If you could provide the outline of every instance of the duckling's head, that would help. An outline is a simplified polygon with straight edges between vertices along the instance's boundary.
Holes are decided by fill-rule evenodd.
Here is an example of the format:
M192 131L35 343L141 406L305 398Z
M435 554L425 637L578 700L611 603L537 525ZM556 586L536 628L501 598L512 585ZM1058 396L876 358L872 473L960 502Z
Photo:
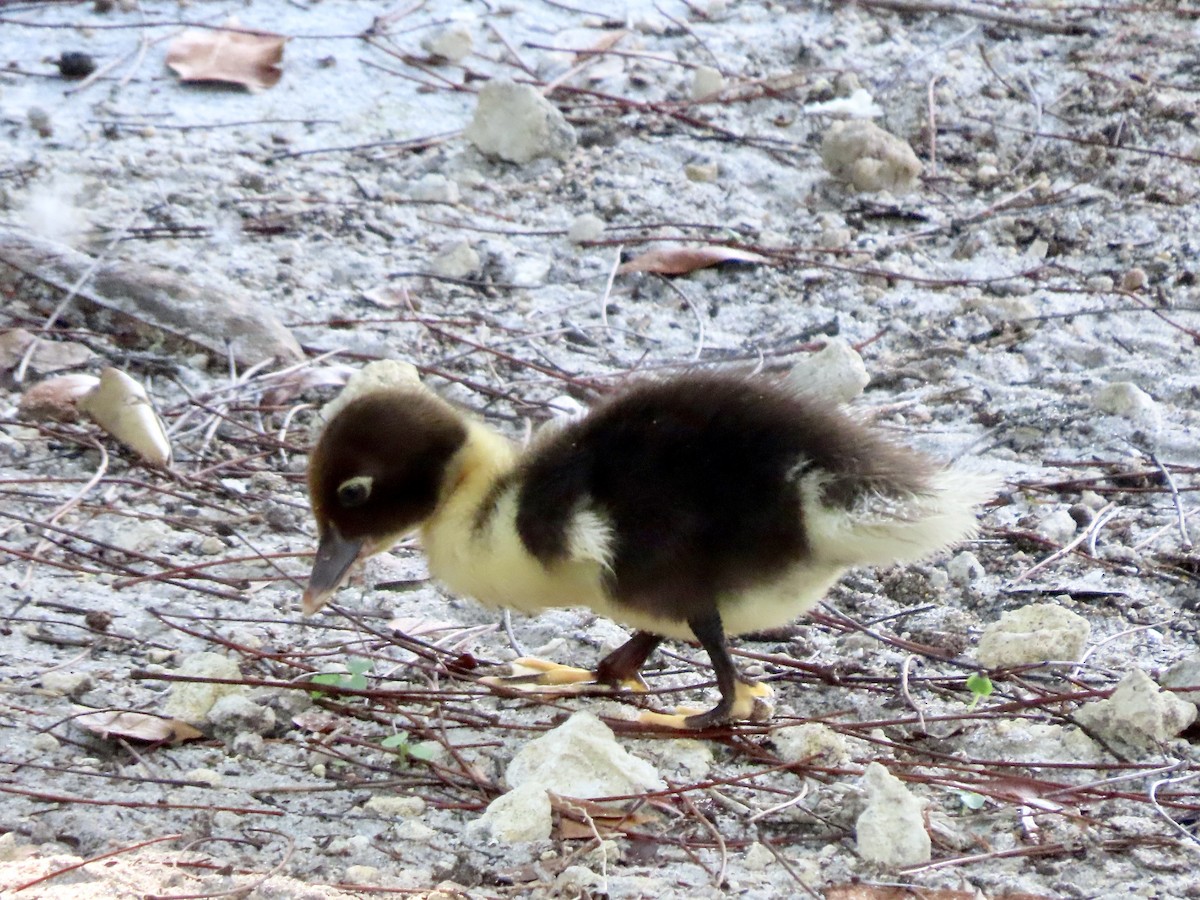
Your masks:
M336 590L355 561L387 549L431 515L454 476L455 458L467 439L467 426L459 413L431 393L419 389L377 391L355 398L339 408L325 427L310 455L307 478L311 505L319 532L319 546L303 601L303 611L308 615L320 609Z

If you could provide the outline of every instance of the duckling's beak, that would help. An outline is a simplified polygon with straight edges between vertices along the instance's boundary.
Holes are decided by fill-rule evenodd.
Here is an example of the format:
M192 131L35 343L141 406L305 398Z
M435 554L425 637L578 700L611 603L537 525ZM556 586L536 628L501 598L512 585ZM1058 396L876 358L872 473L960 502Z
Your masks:
M351 566L364 553L364 539L347 539L340 534L335 526L330 525L321 537L309 581L302 600L303 615L311 615L322 608L341 584Z

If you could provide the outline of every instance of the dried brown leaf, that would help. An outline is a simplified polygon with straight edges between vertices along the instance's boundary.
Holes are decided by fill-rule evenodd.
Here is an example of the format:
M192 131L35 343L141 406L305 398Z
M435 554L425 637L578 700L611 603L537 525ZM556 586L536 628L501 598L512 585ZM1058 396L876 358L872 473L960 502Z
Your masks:
M237 19L231 18L219 29L191 29L176 37L168 48L166 63L184 81L214 81L239 85L253 91L271 88L281 79L283 50L287 38L270 33L241 30Z
M22 395L18 405L18 412L24 418L37 421L72 422L78 420L80 412L77 403L99 385L99 379L92 375L80 374L70 374L46 379L29 387Z
M647 272L666 275L686 274L696 270L726 263L770 264L773 260L754 252L734 247L714 245L707 245L698 247L672 246L652 249L621 265L618 270L619 275L635 272Z
M73 719L76 725L105 739L120 738L151 743L171 742L178 743L203 737L203 733L186 723L179 720L146 713L136 712L101 711L83 714Z

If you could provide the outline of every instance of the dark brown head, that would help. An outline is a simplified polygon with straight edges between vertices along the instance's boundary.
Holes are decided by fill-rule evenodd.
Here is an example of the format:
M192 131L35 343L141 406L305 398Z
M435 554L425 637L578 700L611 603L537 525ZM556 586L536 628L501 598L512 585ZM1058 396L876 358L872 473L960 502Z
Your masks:
M450 475L453 459L466 440L467 429L460 415L445 402L421 390L377 391L352 400L339 410L325 427L311 453L308 468L309 494L320 542L302 607L307 615L319 609L336 590L355 561L388 548L433 514Z

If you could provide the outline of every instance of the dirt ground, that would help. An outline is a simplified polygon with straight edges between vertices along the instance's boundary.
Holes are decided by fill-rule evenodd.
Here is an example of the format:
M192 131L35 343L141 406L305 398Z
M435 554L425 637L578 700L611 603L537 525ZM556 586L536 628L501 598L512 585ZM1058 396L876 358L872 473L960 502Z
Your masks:
M1133 720L1106 731L1086 714L1138 668L1158 684L1195 685L1200 574L1200 212L1200 9L1172 3L940 2L492 2L28 2L0 3L0 433L0 893L16 898L220 896L324 898L391 894L448 897L1199 897L1200 728L1163 728L1154 684L1135 699ZM851 407L900 441L1004 479L976 540L920 565L849 573L815 615L782 632L738 641L740 666L774 684L776 718L685 738L632 726L637 705L712 700L704 653L676 643L654 657L646 697L515 695L477 682L480 669L525 652L588 665L625 637L617 625L575 608L510 621L431 584L415 543L373 560L326 614L303 619L298 600L315 541L302 480L313 415L355 367L379 357L412 361L430 384L517 439L571 403L587 403L632 373L659 374L698 365L788 371L837 337L859 351L872 380ZM506 788L505 769L517 751L582 708L600 713L626 751L652 764L667 785L623 813L559 798L550 839L508 842L472 825ZM144 383L171 439L170 468L151 467L87 419L57 424L18 406L32 384L64 372L96 375L110 365ZM464 137L482 85L500 77L535 85L573 129L574 144L524 163L495 159ZM243 27L288 36L274 87L185 83L164 64L169 45L189 27L206 34L235 14ZM863 857L855 837L867 764L878 760L923 804L930 860L886 867ZM1050 638L1043 663L991 665L992 693L968 687L983 629L1031 602L1069 611L1089 628L1075 652ZM873 104L876 124L912 147L921 169L876 192L830 174L821 150L834 123ZM98 732L82 714L110 709L184 718L217 694L238 698L187 735ZM712 247L726 263L677 275L616 270L647 250ZM822 748L799 754L780 728L824 723ZM98 68L82 80L62 53L88 53Z

